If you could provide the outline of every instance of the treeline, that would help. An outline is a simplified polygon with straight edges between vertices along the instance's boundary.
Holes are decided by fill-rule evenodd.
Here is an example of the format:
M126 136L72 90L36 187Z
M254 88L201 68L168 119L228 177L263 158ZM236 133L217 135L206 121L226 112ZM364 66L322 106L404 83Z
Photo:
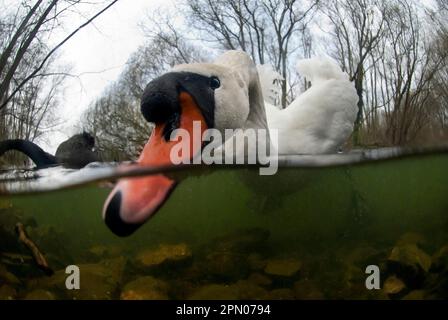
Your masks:
M61 96L64 81L69 74L70 69L58 62L58 49L85 26L117 1L92 0L88 2L80 0L35 0L7 1L0 1L0 140L21 138L33 141L50 131L60 123L57 117L57 109L61 102ZM83 24L76 26L71 30L65 26L69 21L80 16L88 17ZM12 163L21 163L24 158L17 153L10 153L8 159Z
M166 12L153 14L144 28L148 41L134 53L119 80L104 92L103 96L94 102L85 116L84 127L97 135L104 153L111 159L133 159L148 136L148 126L140 115L139 98L146 83L167 70L175 64L210 60L222 50L237 49L248 51L257 63L270 65L284 77L277 103L279 108L284 108L302 91L307 88L308 82L297 75L295 65L298 58L306 58L314 55L327 54L337 60L353 81L359 96L358 114L351 143L357 146L387 146L394 145L431 144L446 141L448 136L448 88L447 84L448 68L448 9L446 1L439 0L434 8L425 7L420 1L390 0L293 1L277 0L254 1L248 0L195 0L181 3L174 11L183 18L183 23L173 24L174 19Z
M448 110L447 106L448 98L446 87L448 43L447 22L448 13L446 1L439 1L436 10L430 10L417 1L397 0L382 1L364 0L336 1L327 4L322 11L330 22L329 35L331 52L354 82L359 98L358 112L353 139L353 144L402 145L439 141L448 139L448 131L446 130Z
M296 59L325 54L337 60L353 81L360 99L354 134L350 141L354 146L431 144L446 141L448 136L448 57L448 6L446 0L433 0L434 7L428 7L418 0L338 0L213 0L179 0L175 8L153 12L142 25L147 40L130 58L120 78L93 102L81 121L81 126L96 136L99 149L107 160L134 159L147 138L151 128L140 115L139 100L144 87L150 80L167 71L175 64L210 60L224 50L235 49L244 50L251 54L256 63L270 65L283 77L276 103L279 108L284 108L310 84L295 72ZM76 32L77 26L55 41L53 36L73 14L79 14L87 7L83 14L95 18L116 1L38 0L23 0L16 6L8 6L7 1L0 3L0 139L13 138L25 138L33 141L57 123L55 108L59 105L62 84L69 70L58 63L57 49Z
M130 56L126 67L117 81L107 88L101 97L96 100L84 114L81 120L84 129L97 137L96 147L104 160L118 161L135 159L148 139L153 127L143 119L140 110L140 99L145 87L150 80L162 74L175 64L203 60L202 53L194 47L188 45L182 40L176 38L173 34L161 32L149 40L147 44L140 47ZM172 49L175 42L176 49Z

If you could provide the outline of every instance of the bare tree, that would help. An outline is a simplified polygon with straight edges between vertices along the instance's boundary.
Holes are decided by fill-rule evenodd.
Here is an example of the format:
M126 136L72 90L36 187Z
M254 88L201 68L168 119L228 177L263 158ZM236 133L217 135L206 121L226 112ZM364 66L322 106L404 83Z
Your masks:
M38 33L44 29L46 25L51 25L58 16L69 8L83 2L80 0L53 0L44 2L39 0L26 14L15 31L10 41L0 57L0 73L1 77L0 92L0 109L3 109L7 104L22 88L27 82L37 76L43 76L39 74L45 66L49 60L59 48L83 28L89 24L119 0L110 1L110 3L69 34L51 49L47 51L37 63L35 68L25 75L23 79L19 79L13 89L11 83L19 65L23 62L33 42L39 42ZM26 0L23 6L27 8ZM66 5L61 8L57 5ZM52 16L49 15L53 12Z
M38 138L45 131L56 125L55 109L58 105L58 97L61 90L61 85L69 69L57 65L57 51L62 45L116 2L111 0L97 0L90 2L79 0L22 0L15 6L7 6L4 2L0 10L0 138L21 138L31 140ZM79 9L82 5L90 10L102 6L92 16L74 30L70 32L52 47L49 38L55 32L61 30L64 22L75 14L80 14Z
M149 137L152 127L142 116L140 112L140 99L144 89L149 81L167 71L175 64L193 62L200 58L202 54L200 50L186 43L178 34L174 28L147 32L149 41L134 52L128 60L126 68L115 83L108 88L99 99L95 101L83 116L82 124L84 129L94 134L98 139L98 147L103 159L118 161L136 159L142 147Z
M292 1L270 0L262 1L240 0L192 0L183 6L188 29L180 28L175 20L164 12L160 12L152 17L150 27L143 28L149 41L134 53L120 79L95 102L85 116L85 127L96 132L99 139L104 141L101 148L108 153L110 159L132 159L146 140L151 129L142 119L138 106L140 97L147 83L176 64L207 60L214 52L227 49L240 49L249 52L258 64L270 64L287 80L282 83L281 104L285 105L292 98L299 79L293 70L297 56L310 57L316 38L310 27L312 18L317 16L328 32L325 42L327 48L353 81L359 97L358 111L353 138L355 144L372 143L398 145L413 143L421 138L427 130L438 131L447 127L448 112L447 79L448 74L447 39L447 18L442 15L444 0L437 12L425 13L425 9L416 1L392 0L347 0L319 2L315 1Z
M285 80L282 84L281 105L286 108L292 97L287 94L292 92L285 81L291 78L291 70L295 69L291 61L295 62L292 55L304 43L299 40L307 37L307 26L318 6L319 1L277 0L256 1L252 0L194 0L188 2L186 14L190 21L190 25L198 32L202 40L216 45L222 49L239 49L250 53L256 62L260 64L269 63L280 73Z
M360 140L359 134L363 121L363 114L365 101L364 94L364 84L366 71L371 68L376 58L370 59L372 51L378 46L385 32L384 27L386 16L386 7L383 1L375 0L344 0L340 1L328 1L325 5L321 7L322 12L328 17L332 28L331 33L336 49L334 57L341 63L343 70L347 72L354 83L359 99L358 104L358 111L355 123L353 138L354 145L359 144Z

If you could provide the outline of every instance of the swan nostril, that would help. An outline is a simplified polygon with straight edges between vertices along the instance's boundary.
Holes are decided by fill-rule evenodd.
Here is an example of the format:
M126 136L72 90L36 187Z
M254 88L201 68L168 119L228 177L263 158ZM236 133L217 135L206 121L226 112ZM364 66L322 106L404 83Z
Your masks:
M123 221L120 214L121 210L121 192L117 191L111 199L107 205L105 209L104 219L106 224L112 232L118 236L123 237L131 235L134 232L142 225L140 224L130 224Z

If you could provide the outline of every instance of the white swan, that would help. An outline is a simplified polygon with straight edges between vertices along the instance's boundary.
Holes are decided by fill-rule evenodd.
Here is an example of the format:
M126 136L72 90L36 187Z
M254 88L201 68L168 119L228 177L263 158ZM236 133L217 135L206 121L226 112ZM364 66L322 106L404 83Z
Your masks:
M347 74L343 72L336 63L328 58L314 58L301 60L297 64L298 72L312 83L311 87L300 95L289 105L284 109L280 109L272 104L272 93L276 93L275 85L272 85L274 81L282 78L279 74L264 65L260 73L261 83L265 83L263 93L266 97L265 104L267 120L269 128L278 130L279 136L277 147L279 154L315 154L334 153L347 139L353 131L353 125L356 117L358 97L353 84L349 80ZM266 84L271 83L271 87Z
M148 121L154 123L155 127L137 162L137 165L153 166L172 165L171 153L179 142L170 140L170 136L174 129L182 129L189 133L191 152L181 155L187 159L192 159L203 147L195 141L194 122L201 124L201 134L207 129L216 129L224 134L226 129L240 129L249 131L255 129L268 129L264 101L257 68L248 54L240 51L227 51L212 63L204 64L199 63L178 65L169 72L150 82L145 89L141 103L142 114ZM304 93L288 108L270 116L270 122L273 128L279 128L281 141L278 146L282 153L330 152L350 134L351 126L347 124L352 118L357 99L353 86L335 66L327 63L316 62L302 64L302 71L313 83L313 87ZM103 211L103 216L107 225L116 235L125 236L131 234L160 208L178 182L163 174L146 177L121 179L107 199ZM242 150L227 149L233 139L229 139L217 150L237 154ZM268 134L264 143L271 143Z

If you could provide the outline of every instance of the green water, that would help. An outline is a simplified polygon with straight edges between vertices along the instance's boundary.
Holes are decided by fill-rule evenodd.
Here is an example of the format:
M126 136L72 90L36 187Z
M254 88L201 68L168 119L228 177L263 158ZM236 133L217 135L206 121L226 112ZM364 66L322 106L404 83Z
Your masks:
M281 298L285 299L318 298L376 299L412 297L423 298L443 298L447 288L435 289L432 280L444 278L445 271L420 270L425 280L415 284L405 275L397 274L406 287L397 294L384 290L384 282L396 272L386 265L392 251L401 237L407 239L407 245L414 245L434 262L439 250L448 243L448 156L430 156L349 167L322 169L282 169L274 176L259 176L255 169L218 170L202 176L188 178L180 183L167 202L157 214L134 234L126 238L118 238L109 231L101 219L101 209L110 189L95 185L49 193L2 198L10 202L25 222L32 217L37 224L35 230L53 227L49 232L55 234L52 241L40 241L38 232L29 232L43 252L57 256L57 269L69 264L102 264L111 259L124 257L126 261L119 278L106 298L116 299L122 297L128 283L150 275L154 281L163 281L166 285L161 298L200 298L204 295L213 298ZM173 244L185 244L191 251L191 257L178 265L173 262L166 267L145 269L135 261L140 252ZM28 275L24 272L17 276L22 283L7 285L15 289L15 298L23 298L41 285L35 283L46 276L35 270ZM299 261L302 267L292 275L276 275L265 268L271 260ZM364 283L366 276L364 271L367 264L378 264L382 269L380 290L367 290ZM237 259L232 262L237 270L217 270L203 266L213 262L216 251ZM239 237L248 236L254 248L221 249L216 244L221 236L238 242ZM72 299L72 294L46 284L41 286L56 298ZM94 246L120 249L117 253L97 255L91 253ZM256 230L261 230L269 235L268 239L258 240ZM267 278L271 283L262 284L252 280L258 276ZM261 262L257 266L246 262L255 258ZM244 272L238 273L238 261L242 261ZM14 274L14 266L5 265L8 271ZM26 251L19 247L18 252L25 255ZM6 208L0 214L8 214ZM83 284L88 287L88 278Z

